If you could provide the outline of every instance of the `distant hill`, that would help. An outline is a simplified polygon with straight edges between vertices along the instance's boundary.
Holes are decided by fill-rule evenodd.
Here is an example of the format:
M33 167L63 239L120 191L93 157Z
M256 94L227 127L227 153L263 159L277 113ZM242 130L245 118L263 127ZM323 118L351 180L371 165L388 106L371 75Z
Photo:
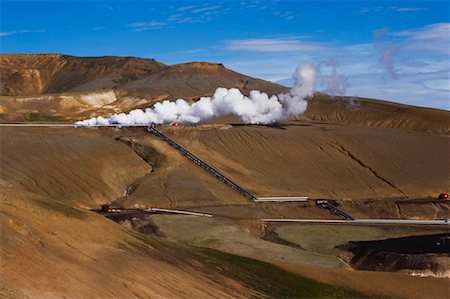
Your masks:
M126 83L118 86L118 89L138 95L166 95L170 98L176 97L181 98L194 99L203 96L209 96L217 87L236 88L240 89L242 93L247 94L252 90L260 90L270 94L277 94L287 91L286 87L267 81L246 76L228 69L221 64L215 64L204 62L192 62L168 66L148 75L144 78Z
M203 96L211 96L217 87L238 88L245 94L255 89L265 92L271 95L288 91L287 87L267 81L251 77L232 71L223 65L204 62L195 62L172 65L166 65L151 59L107 56L101 57L79 57L57 54L8 54L0 56L0 121L6 122L17 121L47 121L51 120L72 121L100 115L106 116L120 112L127 112L133 109L151 107L155 102L167 99L172 100L182 98L195 101ZM450 133L450 112L441 110L417 107L377 100L345 97L333 97L317 92L309 101L308 109L302 118L309 121L394 128L443 134Z
M231 71L222 65L203 62L195 62L168 66L152 59L147 59L131 57L79 57L56 54L13 54L9 55L0 55L1 80L0 91L0 96L29 96L53 93L80 92L87 92L105 89L117 89L123 92L131 92L142 96L153 97L164 95L170 97L186 97L193 98L209 94L220 86L229 88L235 87L247 92L253 89L259 89L269 93L279 93L287 90L283 86L263 80L253 78Z
M122 83L141 78L155 71L163 69L165 65L151 59L147 59L131 57L113 57L109 56L101 57L78 57L66 55L54 54L34 54L18 55L0 55L0 73L1 77L0 88L0 95L9 96L24 96L45 94L50 93L79 92L94 91L100 89L110 89Z

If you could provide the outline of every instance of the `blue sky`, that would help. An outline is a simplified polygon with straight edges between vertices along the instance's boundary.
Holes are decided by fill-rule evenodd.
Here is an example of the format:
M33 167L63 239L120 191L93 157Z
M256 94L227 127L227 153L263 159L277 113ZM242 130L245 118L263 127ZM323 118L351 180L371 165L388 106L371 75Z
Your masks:
M0 53L60 53L84 56L114 55L148 57L170 64L192 61L220 62L241 73L289 85L296 66L305 60L315 63L319 72L317 89L338 95L343 94L353 96L371 97L422 106L449 109L450 60L449 53L449 33L450 29L448 1L223 1L1 1Z

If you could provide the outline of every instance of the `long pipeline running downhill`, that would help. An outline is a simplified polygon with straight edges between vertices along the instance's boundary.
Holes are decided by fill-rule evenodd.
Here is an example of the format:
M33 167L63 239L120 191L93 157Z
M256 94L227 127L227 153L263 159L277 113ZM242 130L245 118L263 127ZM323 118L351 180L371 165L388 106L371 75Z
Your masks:
M340 209L331 203L325 200L319 200L315 203L318 205L326 209L328 209L335 213L336 214L344 218L349 221L355 221L355 218L350 215L344 211Z
M149 126L147 129L149 132L160 138L166 142L180 152L186 157L210 173L224 183L241 194L241 195L245 197L251 201L257 201L258 198L221 173L193 154L186 149L152 126Z

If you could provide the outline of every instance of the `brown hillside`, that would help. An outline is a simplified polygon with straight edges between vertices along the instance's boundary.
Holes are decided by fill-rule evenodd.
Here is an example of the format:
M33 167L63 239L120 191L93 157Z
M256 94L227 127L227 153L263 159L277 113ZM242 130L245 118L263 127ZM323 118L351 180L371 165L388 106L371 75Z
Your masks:
M120 112L127 112L133 109L151 107L155 102L167 99L173 100L180 98L195 100L203 96L211 96L217 87L239 88L244 94L248 94L250 90L257 89L272 95L287 92L286 87L270 82L246 76L228 69L221 64L197 62L167 66L153 60L130 57L80 57L52 54L32 54L30 55L0 55L0 121L7 122L32 120L30 115L38 113L44 117L40 120L53 119L44 116L52 116L61 121L73 121L100 115L106 116ZM303 118L309 121L336 124L356 124L366 126L393 128L441 134L447 135L450 130L450 112L436 109L425 108L369 99L344 97L333 97L317 92L309 101L309 105Z
M361 98L341 97L334 97L318 93L313 98L309 100L308 107L304 117L312 121L339 124L357 124L366 126L395 128L409 130L442 134L448 134L450 131L450 111L428 108L418 107L385 101Z
M285 268L326 283L363 292L368 296L420 298L439 298L448 286L440 280L411 278L403 274L365 273L345 269L333 254L326 254L309 247L308 238L300 238L301 250L253 237L229 222L235 219L246 219L263 226L259 218L334 218L331 213L310 203L252 204L163 142L142 129L30 128L0 128L1 181L0 228L4 245L0 247L0 279L2 283L0 297L37 298L70 297L75 298L192 297L199 298L252 297L302 297L291 293L282 293L262 286L286 286L286 278L297 286L303 279L283 274L280 284L273 282L281 273L261 272L261 268L245 268L254 263L235 256L225 256L226 263L215 255L204 255L202 249L188 248L170 242L180 234L195 238L194 246L209 247L234 254L268 260ZM447 190L449 180L444 165L448 165L446 137L434 134L370 127L293 122L283 127L205 125L191 128L175 127L164 129L166 133L234 180L257 195L306 195L347 199L344 209L357 217L379 217L448 218L450 209L445 203L419 206L411 212L406 205L387 205L385 201L348 201L350 199L434 195L437 190ZM210 212L218 216L200 226L184 218L172 220L164 225L156 219L167 239L145 239L111 221L78 207L94 207L112 201L130 208L139 203L151 207L167 207ZM322 248L337 246L318 230ZM363 229L359 235L351 233L348 240L360 240L368 234ZM280 236L289 240L300 233L297 228L293 234L279 231ZM400 236L424 229L420 227L402 232ZM407 283L421 283L412 291ZM425 285L433 286L432 290L421 291ZM374 279L369 286L362 277ZM347 279L334 279L330 272ZM315 284L308 281L304 291ZM343 294L345 298L362 296ZM327 286L321 285L320 290L327 290ZM175 289L171 281L178 281ZM326 225L322 230L331 231Z
M210 96L218 87L237 88L246 94L255 89L264 91L269 94L278 94L286 91L286 87L266 81L246 76L225 68L222 64L215 64L203 62L194 62L169 66L144 78L125 84L119 86L118 89L140 95L164 95L172 99L180 98L195 99L204 96Z
M125 190L130 180L148 170L148 165L122 143L100 135L98 130L37 130L11 130L2 128L1 136L2 177L0 195L0 230L2 238L0 249L0 298L242 298L266 298L329 297L333 294L342 298L359 297L357 293L311 281L269 265L236 256L176 243L171 239L139 234L91 211L80 209L76 207L98 204L121 194L120 190Z
M40 54L18 55L10 54L12 55L0 55L1 78L0 95L10 96L25 95L33 95L49 93L59 93L71 91L89 91L112 88L119 84L142 77L154 71L161 69L164 65L151 59L146 59L130 57L113 57L109 56L101 57L78 57L66 55L52 54Z
M164 133L256 196L310 196L307 202L251 202L188 159L161 139L149 133L146 128L0 127L0 298L363 298L368 297L399 298L446 298L450 282L434 271L427 269L419 274L435 276L426 278L411 277L403 273L355 271L338 246L351 242L448 232L448 226L379 225L371 226L350 222L343 224L276 224L261 220L267 218L304 218L341 219L338 215L317 205L314 199L329 199L355 218L450 219L450 201L437 199L437 194L450 190L449 165L449 112L366 99L328 96L318 93L311 98L305 116L270 126L243 125L232 116L224 116L199 126L159 126ZM199 62L167 66L151 60L128 57L76 57L64 55L1 55L0 122L61 122L149 107L157 101L182 97L193 100L213 93L218 86L239 88L245 93L252 89L259 89L270 94L287 91L285 87L234 72L221 65ZM122 226L90 210L106 203L122 208L170 208L211 213L213 217L152 214L139 219L135 212L119 214ZM439 265L448 273L450 258L440 256ZM398 271L404 268L393 267L388 271Z
M229 177L239 182L246 188L258 196L309 196L315 198L355 199L408 197L412 198L434 196L443 190L450 189L448 170L449 161L448 152L448 137L433 134L378 128L292 122L284 127L237 126L209 129L200 127L172 128L162 129L170 136ZM212 181L202 194L197 194L191 189L194 183L204 172L195 172L197 167L166 145L157 143L144 136L143 143L158 150L168 157L169 165L162 164L149 175L144 177L126 201L127 205L138 201L148 204L181 205L200 205L204 195L211 200L210 204L216 204L211 199L222 197L215 186L221 187L221 183ZM231 203L232 193L218 201ZM190 177L189 184L182 184L184 178ZM200 181L206 181L206 177Z
M252 126L218 127L181 128L164 130L178 142L258 196L309 196L315 198L354 199L413 198L433 196L450 189L447 168L448 163L448 137L432 134L356 126L348 126L308 124L293 124L282 129ZM161 141L142 129L132 130L50 128L1 128L1 156L2 174L1 187L19 188L81 207L95 207L102 203L115 201L131 208L135 203L161 207L190 207L236 205L249 205L248 201ZM436 217L436 211L431 209L427 212L410 212L410 217ZM150 156L147 163L138 156L128 140L141 148L139 153ZM360 207L347 207L354 211ZM392 217L402 217L393 212ZM381 203L382 210L388 208Z
M270 94L278 94L288 91L286 87L270 82L245 76L228 69L221 64L215 64L204 62L194 62L167 66L151 59L128 57L81 57L53 54L32 54L28 55L0 55L1 76L0 89L0 119L5 122L29 120L30 114L35 113L45 116L54 116L63 121L72 121L100 115L106 116L119 112L127 112L133 109L150 107L157 101L182 98L195 100L203 96L211 96L217 87L237 88L247 95L254 88ZM327 123L350 124L401 129L442 134L448 134L450 130L450 112L441 110L418 107L377 100L345 97L333 97L317 92L309 101L308 108L303 118L311 121Z

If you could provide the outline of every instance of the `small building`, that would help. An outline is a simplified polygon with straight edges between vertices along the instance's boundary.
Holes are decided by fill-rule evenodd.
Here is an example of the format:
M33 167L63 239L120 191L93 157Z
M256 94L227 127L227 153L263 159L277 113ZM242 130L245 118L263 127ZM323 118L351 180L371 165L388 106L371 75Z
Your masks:
M104 204L100 206L101 208L101 212L104 213L108 213L110 210L110 206L108 204Z

